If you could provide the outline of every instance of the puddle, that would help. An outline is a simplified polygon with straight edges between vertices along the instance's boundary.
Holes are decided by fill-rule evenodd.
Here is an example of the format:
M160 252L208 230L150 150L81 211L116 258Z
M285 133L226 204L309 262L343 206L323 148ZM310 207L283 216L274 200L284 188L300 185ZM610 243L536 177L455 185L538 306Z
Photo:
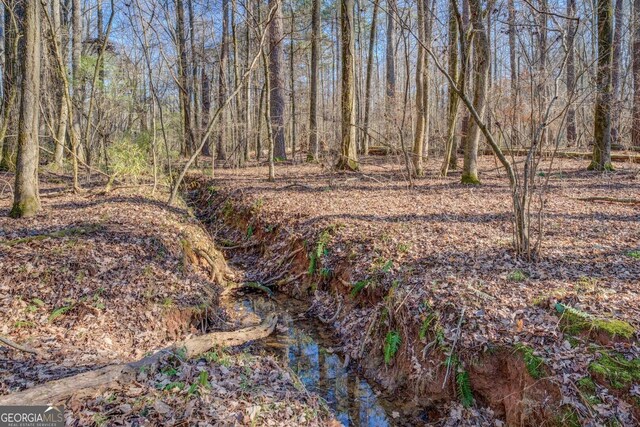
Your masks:
M240 296L236 301L236 310L254 313L261 317L271 312L276 312L279 316L279 325L275 334L260 342L259 346L286 363L298 376L308 390L322 397L340 422L345 426L378 427L424 424L426 420L426 413L422 411L416 412L416 406L401 402L394 401L371 385L354 369L345 363L345 358L339 351L337 340L333 337L328 326L315 319L309 319L304 316L305 307L302 303L279 294L276 300L253 294Z

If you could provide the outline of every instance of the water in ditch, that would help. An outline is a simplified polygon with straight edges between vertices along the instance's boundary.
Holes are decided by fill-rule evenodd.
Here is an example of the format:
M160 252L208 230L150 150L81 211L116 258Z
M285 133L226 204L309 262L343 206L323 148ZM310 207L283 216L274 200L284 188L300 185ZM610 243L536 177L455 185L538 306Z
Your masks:
M381 392L364 379L341 353L336 339L332 334L329 327L315 319L304 316L305 306L298 301L280 294L275 298L268 298L254 294L240 295L236 302L236 310L255 314L262 317L274 312L279 315L279 325L276 333L257 344L286 363L297 375L308 390L322 397L333 412L337 420L346 426L374 427L420 425L427 421L427 414L416 409L416 405L406 401L391 397Z

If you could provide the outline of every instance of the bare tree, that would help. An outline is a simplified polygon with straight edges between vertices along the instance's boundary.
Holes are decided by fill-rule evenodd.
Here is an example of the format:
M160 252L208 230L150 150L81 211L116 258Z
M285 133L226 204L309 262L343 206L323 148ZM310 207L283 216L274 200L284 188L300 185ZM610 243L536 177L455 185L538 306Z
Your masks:
M41 27L40 2L36 1L26 1L25 5L24 24L24 43L21 51L22 67L23 72L21 88L20 117L18 135L18 147L14 196L14 200L10 215L15 218L34 216L40 209L38 178L39 146L38 139L40 109L39 105L41 57L40 42Z
M353 0L341 0L340 16L341 32L341 49L342 59L341 64L342 68L341 89L341 131L342 135L340 156L338 161L337 168L345 170L356 170L359 168L357 156L356 143L355 120L355 111L354 107L355 99L355 69L353 11L354 4Z
M270 106L269 110L271 125L273 129L274 139L274 153L275 157L282 160L286 159L285 128L284 114L285 110L283 55L283 47L281 43L283 36L283 31L282 12L280 7L275 7L277 0L269 0L269 7L275 10L275 16L269 26L269 49Z
M594 141L592 161L588 169L603 171L612 169L611 158L611 111L612 89L612 57L613 51L612 0L596 0L597 12L598 53L597 70L597 90L594 117Z
M310 76L309 113L309 143L308 141L309 150L307 156L307 161L317 161L319 154L318 125L318 89L319 71L321 28L320 11L320 0L312 0L312 4L311 23L312 27L311 32L311 53Z

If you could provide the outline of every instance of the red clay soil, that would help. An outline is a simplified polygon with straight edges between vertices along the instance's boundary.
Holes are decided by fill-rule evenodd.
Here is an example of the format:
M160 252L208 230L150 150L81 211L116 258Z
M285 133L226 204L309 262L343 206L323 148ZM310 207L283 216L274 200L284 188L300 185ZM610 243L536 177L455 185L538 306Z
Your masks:
M584 162L557 158L543 200L544 235L541 256L535 263L515 258L512 248L511 198L505 175L489 157L481 160L481 186L459 185L459 172L445 179L431 177L415 181L412 189L403 177L403 165L368 158L360 173L337 173L317 165L276 166L277 182L267 182L266 167L216 171L216 178L204 184L200 177L190 184L195 205L220 243L247 251L260 250L252 280L279 286L298 295L309 295L316 313L331 322L343 340L346 352L387 388L401 387L433 400L461 399L457 375L469 374L476 407L487 406L510 425L605 423L616 419L623 425L637 425L640 415L640 379L623 383L623 393L605 381L598 385L591 400L581 388L591 376L590 364L608 354L639 364L638 331L640 320L640 209L634 204L587 202L577 199L596 196L624 199L640 197L640 170L637 164L620 164L617 172L602 174L586 171ZM628 336L613 335L604 340L595 339L601 330L569 331L568 315L558 313L568 306L566 313L586 313L590 322L620 320L633 330ZM385 364L383 358L384 339L395 333L401 337L399 351ZM446 373L447 356L460 361ZM531 360L543 361L535 379ZM446 387L432 387L445 378L450 382ZM429 162L426 170L438 170L437 162Z

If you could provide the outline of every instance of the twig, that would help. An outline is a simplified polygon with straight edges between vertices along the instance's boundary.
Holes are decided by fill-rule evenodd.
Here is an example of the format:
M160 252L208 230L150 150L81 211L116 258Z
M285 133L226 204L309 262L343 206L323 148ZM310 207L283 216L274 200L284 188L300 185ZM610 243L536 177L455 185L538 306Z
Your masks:
M39 352L29 347L23 346L14 342L6 337L0 336L0 342L1 342L15 349L20 351L37 355L39 354Z
M461 334L461 324L465 313L466 307L463 306L457 327L457 331L454 340L449 357L449 362L451 362L458 340ZM442 387L443 390L448 380L449 375L451 368L452 363L448 363L446 372Z

